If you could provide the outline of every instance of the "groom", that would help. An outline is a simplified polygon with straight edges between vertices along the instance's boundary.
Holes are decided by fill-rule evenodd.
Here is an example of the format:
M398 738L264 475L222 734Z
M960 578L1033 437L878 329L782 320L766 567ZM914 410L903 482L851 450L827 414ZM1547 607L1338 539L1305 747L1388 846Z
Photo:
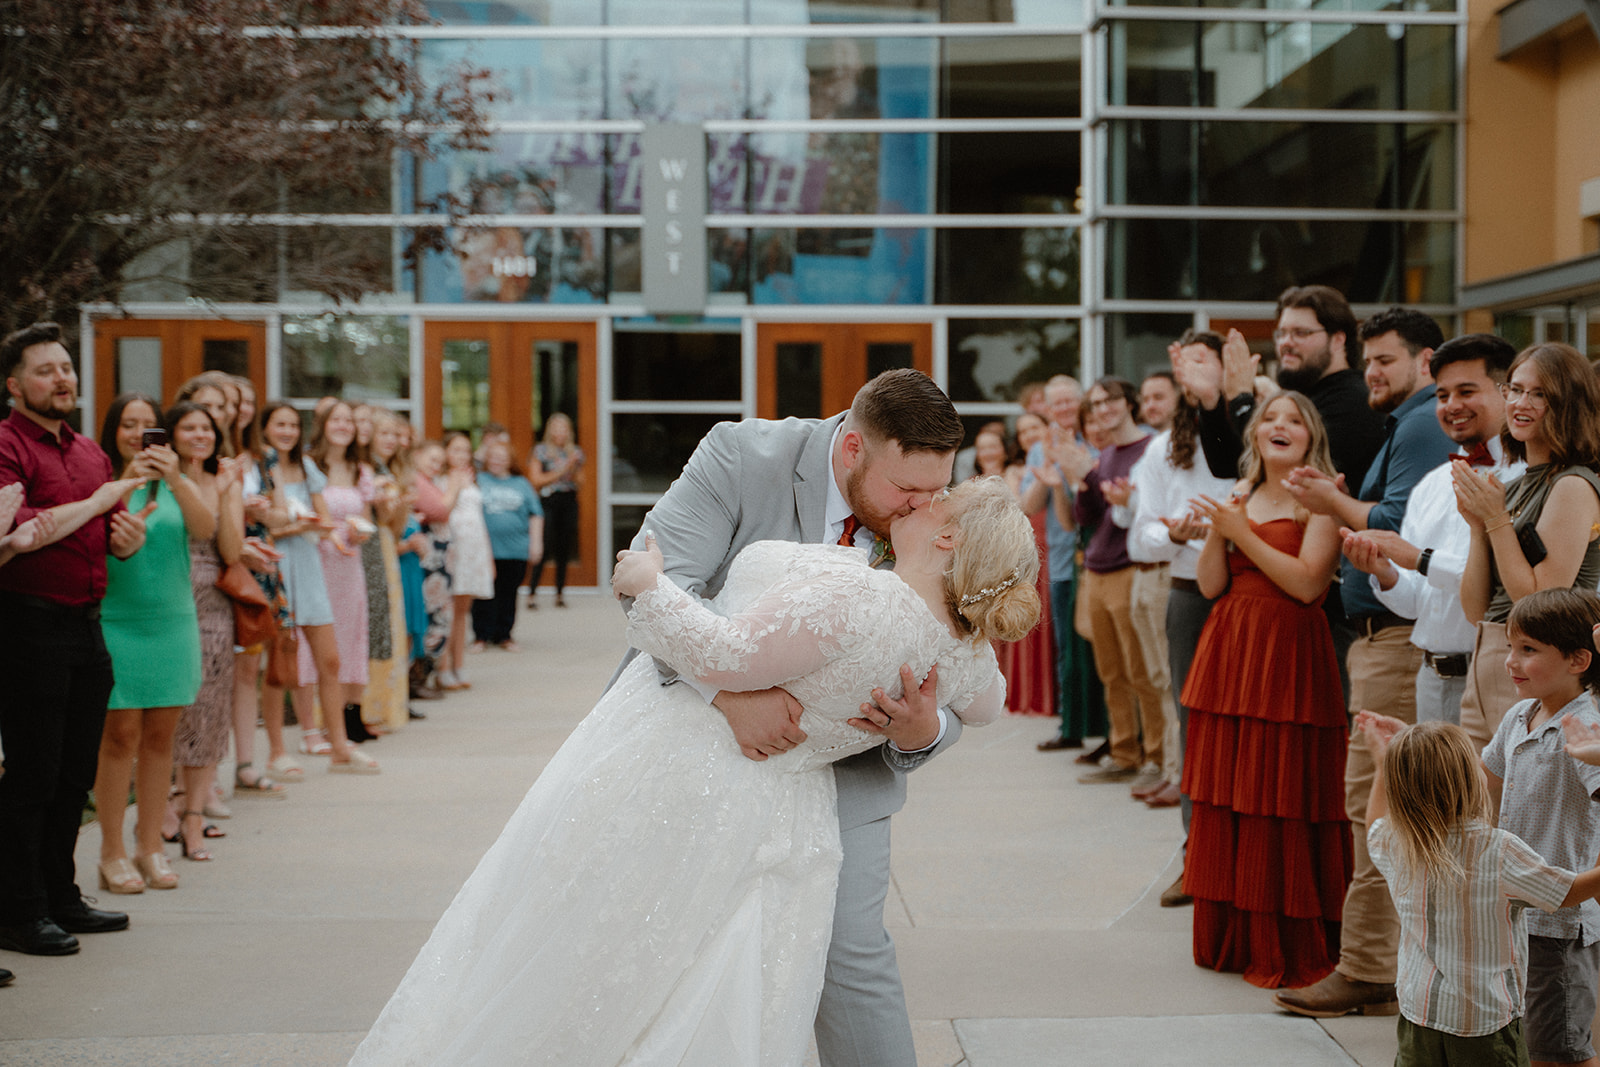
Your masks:
M694 452L681 475L649 513L631 547L643 550L643 529L653 532L672 580L690 593L710 599L720 591L733 558L748 544L761 540L886 546L891 521L926 505L947 484L964 429L949 398L923 373L903 368L880 374L859 391L849 411L825 420L749 420L715 425ZM889 881L890 816L905 804L904 774L957 740L959 720L936 706L933 674L919 686L906 669L904 700L884 699L853 723L888 738L889 743L835 763L843 853L832 938L815 1033L823 1067L915 1067L913 1040L892 941L882 922ZM798 702L781 688L751 693L716 692L695 685L726 719L745 756L760 761L804 741ZM675 680L664 666L663 682Z

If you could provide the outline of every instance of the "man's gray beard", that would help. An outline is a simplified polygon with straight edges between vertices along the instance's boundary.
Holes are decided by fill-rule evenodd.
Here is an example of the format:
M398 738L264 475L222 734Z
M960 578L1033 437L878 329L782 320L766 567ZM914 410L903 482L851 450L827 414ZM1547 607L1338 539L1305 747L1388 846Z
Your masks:
M1277 375L1277 382L1281 389L1306 393L1323 375L1322 370L1305 366L1295 370L1280 369Z

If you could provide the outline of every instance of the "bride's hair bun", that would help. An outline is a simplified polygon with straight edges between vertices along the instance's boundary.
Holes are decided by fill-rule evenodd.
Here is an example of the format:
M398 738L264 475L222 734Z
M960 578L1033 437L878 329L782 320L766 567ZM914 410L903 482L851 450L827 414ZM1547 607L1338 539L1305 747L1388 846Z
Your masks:
M946 595L955 618L979 638L1006 641L1020 640L1037 624L1041 606L1036 586L1039 566L1038 551L1031 523L1022 512L1012 491L1001 477L990 476L968 480L950 491L947 502L959 532L946 585Z

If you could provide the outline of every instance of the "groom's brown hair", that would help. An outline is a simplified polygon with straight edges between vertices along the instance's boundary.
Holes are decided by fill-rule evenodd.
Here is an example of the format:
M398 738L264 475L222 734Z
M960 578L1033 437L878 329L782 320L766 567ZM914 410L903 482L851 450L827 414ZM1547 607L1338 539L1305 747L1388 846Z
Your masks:
M904 368L882 372L857 391L847 422L874 443L897 441L903 454L923 452L946 453L957 451L964 439L965 429L949 397L926 375L914 369Z

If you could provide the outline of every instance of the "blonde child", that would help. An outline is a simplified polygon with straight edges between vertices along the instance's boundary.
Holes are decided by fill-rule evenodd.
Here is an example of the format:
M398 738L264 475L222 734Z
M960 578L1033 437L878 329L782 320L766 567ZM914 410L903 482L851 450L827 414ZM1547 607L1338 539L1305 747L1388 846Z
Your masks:
M1400 1005L1396 1067L1444 1064L1529 1065L1522 1029L1528 960L1524 910L1528 904L1549 911L1571 906L1600 892L1600 866L1578 874L1550 865L1516 835L1489 825L1489 794L1480 758L1467 734L1455 724L1436 721L1407 726L1399 720L1364 711L1356 718L1379 764L1368 806L1368 849L1389 884L1401 925L1397 989Z
M1507 713L1482 755L1492 789L1502 789L1498 825L1521 838L1550 865L1572 869L1586 865L1600 847L1600 810L1591 798L1600 792L1600 769L1569 758L1560 724L1564 718L1600 726L1600 716L1590 689L1600 682L1600 662L1591 645L1591 633L1600 616L1600 597L1590 590L1548 589L1518 599L1506 624L1510 650L1505 663L1520 700ZM1525 1032L1532 1064L1600 1065L1590 1037L1600 971L1600 906L1591 899L1548 915L1527 916L1529 943Z

